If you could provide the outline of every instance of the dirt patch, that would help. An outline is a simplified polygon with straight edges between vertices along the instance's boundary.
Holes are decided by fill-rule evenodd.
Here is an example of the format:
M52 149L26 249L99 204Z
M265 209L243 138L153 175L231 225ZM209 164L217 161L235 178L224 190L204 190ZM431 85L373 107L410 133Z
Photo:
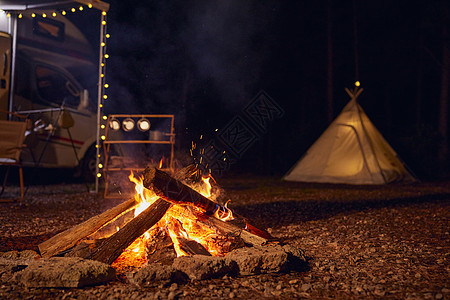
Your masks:
M271 233L283 242L304 250L308 258L308 269L301 272L290 272L286 274L264 274L245 276L225 276L214 279L192 281L185 284L161 284L139 287L129 282L124 275L107 284L76 289L32 288L17 284L1 284L0 289L0 298L106 298L110 297L135 299L144 298L242 298L251 299L264 297L271 298L363 298L446 298L450 296L449 275L449 250L450 182L434 182L409 185L363 186L323 185L282 182L278 179L246 177L218 180L224 190L222 196L224 200L231 199L230 207L240 214L250 218L263 228L268 228ZM39 243L60 232L106 210L117 204L118 200L104 199L86 191L85 186L76 184L60 184L43 186L31 186L24 204L0 204L0 251L36 249Z

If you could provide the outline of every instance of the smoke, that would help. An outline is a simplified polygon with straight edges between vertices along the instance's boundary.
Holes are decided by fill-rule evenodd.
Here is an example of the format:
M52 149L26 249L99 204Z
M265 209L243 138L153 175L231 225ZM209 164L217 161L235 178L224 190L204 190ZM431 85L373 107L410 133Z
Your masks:
M273 1L236 1L195 1L188 11L187 22L182 38L200 78L208 80L218 92L222 105L237 109L242 107L260 87L255 86L260 78L263 63L270 53L269 46L271 37L271 29L277 8L277 3Z
M198 103L204 101L213 101L218 106L234 107L241 108L260 87L254 87L260 77L262 66L269 53L270 28L276 14L277 4L272 1L232 1L188 1L184 2L160 1L130 1L135 3L124 3L124 1L111 1L111 10L109 16L110 29L112 36L110 44L111 58L107 64L107 70L115 105L110 105L111 110L133 112L160 112L172 113L189 104L194 110Z

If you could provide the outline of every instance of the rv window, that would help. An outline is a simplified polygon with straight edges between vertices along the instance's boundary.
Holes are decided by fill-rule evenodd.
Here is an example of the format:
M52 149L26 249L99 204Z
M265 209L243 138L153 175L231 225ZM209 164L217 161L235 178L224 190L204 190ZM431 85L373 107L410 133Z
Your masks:
M29 64L24 60L18 57L16 61L15 84L15 94L22 97L26 99L31 99L31 92L30 81L31 69Z
M61 105L64 100L66 106L74 107L78 106L79 99L76 94L77 92L75 86L67 77L53 69L42 66L37 66L35 70L36 70L36 75L38 91L41 97L45 100L60 105ZM79 90L78 93L79 96Z
M61 41L65 40L64 39L64 23L51 19L46 19L39 17L35 17L33 20L33 32L34 34L53 39Z

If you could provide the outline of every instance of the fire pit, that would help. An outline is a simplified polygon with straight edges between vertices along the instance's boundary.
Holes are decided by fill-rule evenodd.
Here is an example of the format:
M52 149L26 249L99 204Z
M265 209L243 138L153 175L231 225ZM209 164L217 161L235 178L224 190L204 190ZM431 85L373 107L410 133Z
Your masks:
M75 259L98 262L111 266L119 274L128 273L128 280L141 286L155 281L178 282L216 277L226 274L235 275L244 275L287 271L304 266L305 258L302 251L288 245L281 245L265 231L254 226L251 221L234 213L225 205L214 202L216 194L211 192L210 176L202 177L195 168L186 168L176 174L172 175L153 167L147 167L143 176L138 179L131 174L129 178L135 184L136 196L100 214L45 241L39 245L40 254L44 260L63 263L60 259L56 261L56 257L67 257L73 265L81 262Z

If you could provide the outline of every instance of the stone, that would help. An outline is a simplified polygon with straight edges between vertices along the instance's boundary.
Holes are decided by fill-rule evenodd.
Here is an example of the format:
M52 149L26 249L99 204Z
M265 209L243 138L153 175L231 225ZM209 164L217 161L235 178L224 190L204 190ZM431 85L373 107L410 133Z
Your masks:
M178 270L172 266L164 265L157 263L152 264L142 268L135 273L128 273L127 277L130 282L140 287L151 287L157 284L162 284L162 286L169 286L174 287L173 291L179 286L176 284L181 284L185 283L189 280L188 276L184 273Z
M305 292L309 290L310 288L311 290L312 285L310 284L304 283L306 284L302 284L301 289L304 293Z
M21 271L16 273L14 277L26 287L38 287L75 288L96 285L108 282L116 278L114 269L109 265L96 261L73 257L53 257L48 259L42 259L33 261L25 268Z
M32 262L37 259L40 259L40 255L36 252L31 250L26 250L22 251L16 251L0 252L0 282L10 282L15 281L15 273L23 270Z
M0 258L14 260L32 260L41 259L40 255L36 252L32 250L24 250L19 252L19 251L14 250L12 251L4 252L0 252Z
M237 266L236 262L220 257L209 256L199 255L195 255L191 256L185 256L179 257L175 259L172 266L177 269L187 274L191 280L200 280L220 277L226 274L233 274L237 272Z
M281 246L277 244L272 245L270 244L265 246L257 247L241 248L233 250L226 255L226 259L237 263L240 275L251 275L269 273L275 273L284 272L301 268L306 262L304 254L301 250L289 245Z

